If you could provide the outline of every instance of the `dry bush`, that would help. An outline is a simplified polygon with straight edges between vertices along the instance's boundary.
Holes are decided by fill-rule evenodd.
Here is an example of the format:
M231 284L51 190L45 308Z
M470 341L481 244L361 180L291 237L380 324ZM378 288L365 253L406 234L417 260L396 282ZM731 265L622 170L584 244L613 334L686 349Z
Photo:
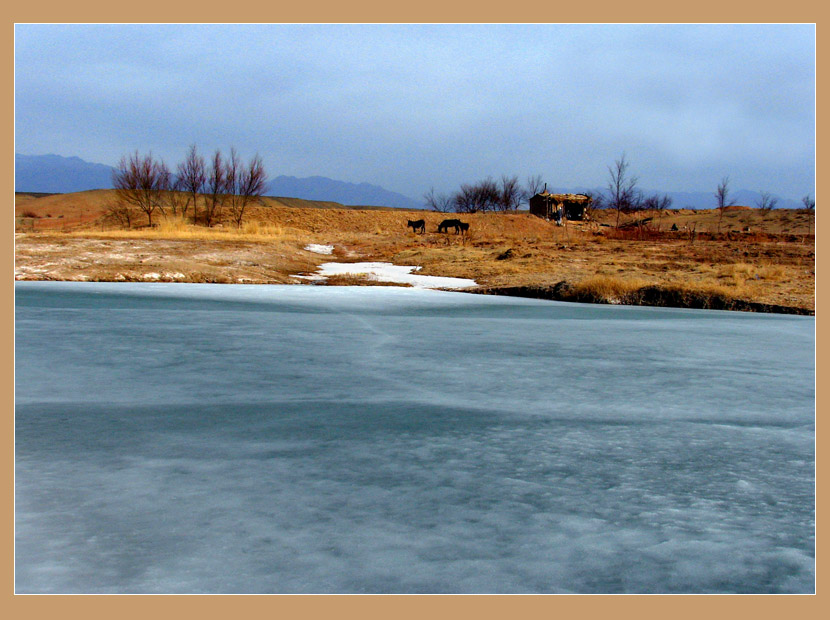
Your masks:
M103 217L103 222L107 224L113 225L128 229L132 227L132 223L140 213L131 206L125 203L116 201L112 201L107 204L105 213Z
M239 232L247 236L254 236L281 237L285 236L285 229L280 225L265 221L253 220L247 220L242 226ZM296 234L291 236L296 238Z
M605 300L611 303L623 302L638 290L649 285L647 281L639 279L625 279L610 275L595 275L579 282L574 285L574 291L578 296L586 298L593 298L597 300Z
M162 219L156 227L157 231L160 236L168 235L172 235L176 236L187 233L191 227L182 216L169 216Z
M732 263L734 264L723 265L720 269L722 275L736 276L741 275L749 278L755 270L755 266L745 263Z
M765 265L757 268L755 273L759 278L770 281L781 281L785 279L786 273L786 269L780 265Z
M718 284L710 283L674 283L661 286L662 289L668 292L676 293L682 296L689 297L731 300L741 296L746 292L744 288L740 287L730 287Z
M757 280L780 281L784 279L786 275L786 269L780 265L754 265L746 263L735 263L717 267L717 273L719 278L732 278L737 282L741 283L747 280L753 279Z
M654 284L638 279L625 279L612 276L601 275L588 278L574 285L561 284L566 298L576 301L615 304L649 305L702 308L730 309L748 294L747 289L739 284L730 283L730 285L695 282L678 282Z

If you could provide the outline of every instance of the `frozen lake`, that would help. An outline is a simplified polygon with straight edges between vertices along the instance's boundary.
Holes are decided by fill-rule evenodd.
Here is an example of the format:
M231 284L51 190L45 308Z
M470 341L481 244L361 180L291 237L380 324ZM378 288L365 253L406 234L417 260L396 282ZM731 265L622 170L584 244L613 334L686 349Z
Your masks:
M172 284L16 282L16 592L438 593L443 592L814 592L815 503L814 318L670 309L594 306L399 288Z

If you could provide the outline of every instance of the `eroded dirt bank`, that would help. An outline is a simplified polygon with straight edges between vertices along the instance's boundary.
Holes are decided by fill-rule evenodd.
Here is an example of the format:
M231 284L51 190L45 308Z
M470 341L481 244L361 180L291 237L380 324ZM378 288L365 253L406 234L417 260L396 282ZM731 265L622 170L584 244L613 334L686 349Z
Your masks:
M790 306L763 303L731 298L715 294L706 294L658 286L651 286L639 288L619 297L607 297L588 291L582 291L571 282L561 281L551 286L480 287L466 291L482 294L512 296L559 301L587 303L632 305L755 312L803 315L815 315L814 310Z

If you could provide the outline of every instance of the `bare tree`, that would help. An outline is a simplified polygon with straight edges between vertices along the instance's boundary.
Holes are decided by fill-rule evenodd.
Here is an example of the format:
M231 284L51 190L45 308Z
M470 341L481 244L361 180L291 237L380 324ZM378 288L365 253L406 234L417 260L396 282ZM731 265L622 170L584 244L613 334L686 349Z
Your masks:
M474 186L474 193L476 200L477 210L483 212L497 209L501 200L501 196L498 185L491 177L488 177Z
M456 212L470 213L483 212L490 210L495 210L499 204L501 196L497 183L489 177L473 185L463 184L460 189L453 197L452 201Z
M442 212L449 212L453 199L445 194L437 194L432 186L429 191L425 193L423 197L425 205L433 211Z
M502 175L501 180L501 186L499 189L499 199L496 208L502 211L516 211L525 199L523 191L519 183L518 176L509 177L506 175Z
M204 219L206 225L210 227L221 218L222 210L225 202L227 191L226 166L222 157L221 151L216 150L213 156L209 167L206 172L205 193L204 191L205 205Z
M183 190L183 183L180 177L171 175L171 181L167 193L167 202L171 209L172 215L175 216L180 212L184 218L190 202L190 197L188 193Z
M227 198L232 217L238 228L241 228L245 210L248 205L262 196L266 187L266 175L261 157L257 154L251 160L247 166L242 165L235 150L232 147L230 156L225 165L226 185L229 191Z
M626 159L625 152L621 156L613 165L608 167L609 173L608 191L609 189L608 207L616 209L617 214L615 227L619 227L620 219L620 215L622 211L631 209L636 207L640 199L641 194L637 191L636 184L639 179L635 176L630 176L628 171L630 164Z
M475 213L478 209L478 205L475 188L471 185L467 184L462 184L460 190L455 193L452 198L452 203L455 211L461 213Z
M148 216L148 225L152 227L152 215L157 209L163 212L163 203L170 186L170 173L163 161L157 161L149 154L141 157L137 151L133 155L122 157L117 167L113 171L113 184L118 199L122 204L135 206Z
M225 177L225 204L230 207L232 217L239 227L240 225L237 219L240 210L241 198L237 193L238 180L242 170L243 165L235 148L231 147L229 156L224 163L225 169L224 173Z
M762 211L767 212L775 208L778 202L777 198L772 197L770 193L763 190L760 194L760 199L756 202L756 206Z
M123 228L129 229L132 225L132 221L135 213L133 206L127 203L119 201L114 201L106 206L105 216L105 220L115 223Z
M199 195L204 191L207 177L205 161L203 157L199 155L195 143L189 149L184 162L177 165L177 180L179 184L179 189L188 195L188 200L182 209L182 213L186 218L186 212L189 204L193 204L193 219L195 224L198 218L197 201Z
M717 207L719 211L718 228L717 232L720 233L723 214L726 207L734 206L735 201L729 201L728 197L729 195L729 176L723 178L721 182L717 187L715 194L717 202Z
M587 196L590 200L591 208L593 210L600 209L604 209L608 207L606 195L600 191L595 193L593 192L584 192L583 194Z
M538 174L532 176L528 176L524 188L525 201L529 200L529 198L539 193L543 188L543 179L542 175Z
M658 210L660 211L669 209L673 203L673 199L665 193L662 197L658 193L643 199L642 204L642 209Z

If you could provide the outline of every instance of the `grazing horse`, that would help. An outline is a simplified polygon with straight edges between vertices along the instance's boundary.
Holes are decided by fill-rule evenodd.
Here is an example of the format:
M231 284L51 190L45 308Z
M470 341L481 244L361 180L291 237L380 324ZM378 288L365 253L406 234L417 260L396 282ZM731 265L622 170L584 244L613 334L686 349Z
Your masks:
M459 222L459 227L462 234L465 233L469 230L470 224L465 222Z
M445 219L439 224L438 229L439 233L443 232L446 233L450 227L455 228L456 233L460 233L461 223L458 219Z
M421 219L416 221L408 220L407 226L412 228L414 232L418 232L425 233L425 219Z

